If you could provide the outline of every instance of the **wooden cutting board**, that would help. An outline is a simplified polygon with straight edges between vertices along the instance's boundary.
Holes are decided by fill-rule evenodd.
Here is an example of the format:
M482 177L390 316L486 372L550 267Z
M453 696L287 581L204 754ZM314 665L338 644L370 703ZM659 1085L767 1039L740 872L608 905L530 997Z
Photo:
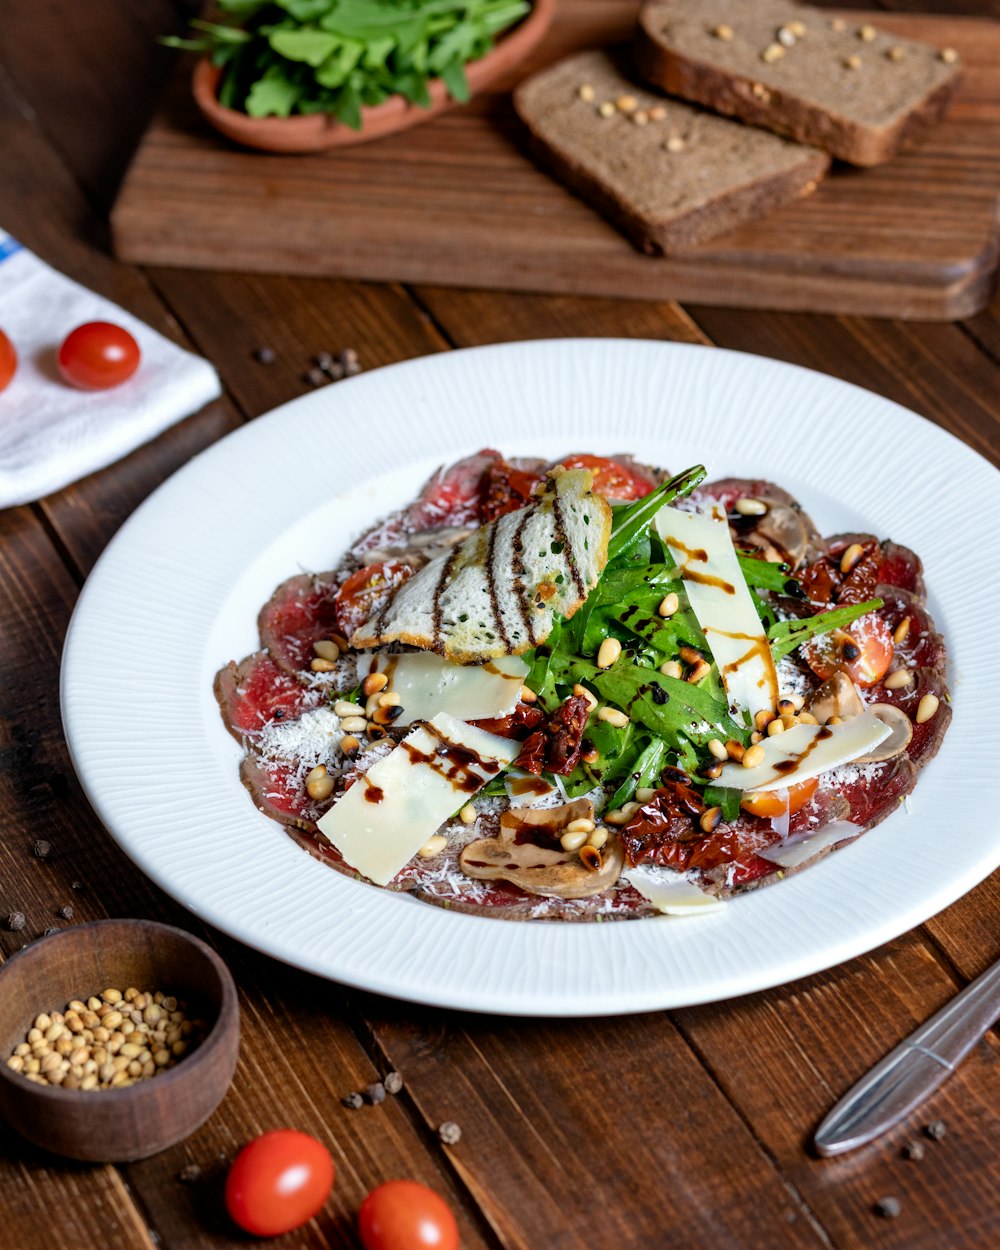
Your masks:
M876 170L837 169L815 194L676 259L650 258L637 252L611 227L524 156L506 81L490 94L397 137L317 156L271 156L237 149L207 127L191 102L187 75L176 78L132 162L112 217L115 250L123 260L157 265L288 273L485 288L681 300L722 305L940 320L970 316L988 303L996 287L1000 254L1000 25L976 18L878 14L875 21L886 30L959 50L968 69L948 116L917 149ZM580 48L628 39L638 6L630 0L562 0L551 32L518 76ZM872 20L871 13L847 15L850 20Z

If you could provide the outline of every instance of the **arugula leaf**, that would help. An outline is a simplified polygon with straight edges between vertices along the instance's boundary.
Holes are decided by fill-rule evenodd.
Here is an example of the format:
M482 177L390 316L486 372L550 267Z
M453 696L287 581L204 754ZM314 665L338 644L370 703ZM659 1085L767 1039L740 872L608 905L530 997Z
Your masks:
M275 116L286 117L290 115L301 94L299 86L290 80L281 66L273 65L251 87L245 102L246 112L253 117Z
M791 582L793 594L798 589L798 583L790 572L787 564L776 563L738 553L737 558L746 583L748 587L787 593Z
M309 27L300 29L274 29L268 36L268 42L274 51L292 61L303 62L315 68L319 67L341 43L339 36Z
M620 558L628 553L645 533L660 508L689 494L706 477L706 469L702 465L697 465L659 485L651 493L636 501L614 510L612 521L612 534L609 541L608 554L609 562Z
M883 607L882 599L874 599L864 603L830 610L812 617L778 622L767 631L775 663L790 654L805 641L834 629L843 628L862 616Z
M739 816L742 791L732 787L724 787L709 785L704 789L704 800L707 806L719 806L722 810L722 820L728 823L736 820Z
M632 799L637 789L656 786L665 763L668 746L662 739L654 736L643 749L636 760L628 775L608 802L608 809L613 810L619 808Z

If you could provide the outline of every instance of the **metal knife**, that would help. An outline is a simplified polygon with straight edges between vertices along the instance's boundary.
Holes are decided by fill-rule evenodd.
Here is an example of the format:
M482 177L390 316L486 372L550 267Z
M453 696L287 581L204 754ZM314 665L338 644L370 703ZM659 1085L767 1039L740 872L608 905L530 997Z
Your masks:
M954 1072L960 1062L1000 1017L1000 964L999 960L884 1058L841 1099L822 1122L814 1138L815 1149L822 1157L841 1154L866 1144L889 1130L916 1108Z

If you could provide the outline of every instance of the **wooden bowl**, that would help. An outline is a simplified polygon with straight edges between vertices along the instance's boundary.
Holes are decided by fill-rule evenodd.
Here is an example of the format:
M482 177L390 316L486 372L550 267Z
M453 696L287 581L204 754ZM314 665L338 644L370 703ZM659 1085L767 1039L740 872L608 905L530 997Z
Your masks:
M204 942L177 928L145 920L114 919L71 927L35 942L7 961L0 971L0 1111L14 1129L33 1143L56 1154L87 1161L120 1162L143 1158L162 1150L193 1132L209 1117L225 1095L235 1070L239 1045L239 1014L235 985L223 961ZM184 998L209 1025L209 1033L198 1047L165 1072L121 1089L78 1091L37 1084L6 1067L6 1059L24 1038L39 1012L63 1011L68 1001L100 994L104 988L131 986Z
M217 93L221 70L204 57L195 66L192 87L195 101L205 118L224 136L244 146L275 153L306 153L367 142L398 132L432 118L455 104L441 79L432 79L429 83L430 107L415 106L398 94L378 105L361 108L362 128L357 132L328 114L256 118L220 104ZM487 55L465 66L470 93L476 95L502 75L515 68L545 35L553 16L556 0L535 0L531 12L507 34L501 36Z

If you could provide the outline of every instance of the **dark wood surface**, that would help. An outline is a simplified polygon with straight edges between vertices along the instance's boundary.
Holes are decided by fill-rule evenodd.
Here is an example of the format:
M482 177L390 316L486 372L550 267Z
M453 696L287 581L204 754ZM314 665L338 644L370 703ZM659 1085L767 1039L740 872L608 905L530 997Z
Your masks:
M576 294L682 299L728 305L948 320L974 314L990 302L1000 261L1000 27L982 18L896 14L881 18L887 30L961 52L965 76L946 119L916 148L877 170L836 169L815 193L676 259L644 257L614 229L528 159L506 88L525 72L522 66L465 109L455 110L406 134L317 158L258 155L232 145L206 126L191 99L189 66L179 70L138 151L111 217L117 254L135 263L290 273ZM529 63L537 68L586 45L627 38L639 0L561 0L553 27Z
M314 352L354 346L366 367L479 342L556 335L626 335L713 343L802 363L869 387L926 414L995 462L1000 461L1000 319L997 305L953 325L783 313L751 313L698 305L351 283L330 279L134 268L110 260L106 217L124 168L171 65L152 37L182 25L185 7L167 0L8 1L0 30L0 223L50 261L209 357L221 371L226 396L127 459L37 504L0 513L0 749L0 919L16 908L28 916L22 934L0 929L0 952L7 957L49 927L125 914L169 921L207 938L226 959L240 991L243 1037L237 1076L223 1104L191 1138L149 1159L119 1167L66 1164L0 1132L0 1247L98 1244L105 1250L211 1250L249 1244L224 1218L220 1188L226 1160L254 1133L287 1124L314 1133L330 1146L339 1176L325 1212L280 1244L300 1250L356 1246L352 1220L365 1191L382 1179L410 1176L433 1186L454 1205L469 1250L671 1250L706 1247L743 1250L992 1250L1000 1239L1000 1067L996 1037L989 1037L923 1109L887 1138L841 1160L819 1161L806 1149L810 1134L828 1106L881 1055L1000 954L1000 873L923 926L865 957L794 984L728 1003L617 1020L543 1022L496 1019L420 1008L345 990L277 964L206 928L156 890L124 857L94 817L72 773L58 721L58 664L63 635L82 580L121 522L155 486L202 447L303 389L301 375ZM392 1068L404 1074L405 1090L378 1107L349 1112L339 1099ZM461 1142L442 1146L436 1127L448 1118L462 1125ZM882 1220L872 1206L885 1195L900 1199L900 1217ZM961 0L963 12L999 16L997 0ZM938 1143L920 1136L928 1120L944 1119L948 1134ZM901 1158L901 1146L918 1137L927 1149L920 1162ZM250 353L264 343L277 351L275 364L263 368ZM31 855L37 837L52 843L46 859ZM177 1178L190 1163L201 1170L193 1184ZM69 903L73 922L56 916Z

